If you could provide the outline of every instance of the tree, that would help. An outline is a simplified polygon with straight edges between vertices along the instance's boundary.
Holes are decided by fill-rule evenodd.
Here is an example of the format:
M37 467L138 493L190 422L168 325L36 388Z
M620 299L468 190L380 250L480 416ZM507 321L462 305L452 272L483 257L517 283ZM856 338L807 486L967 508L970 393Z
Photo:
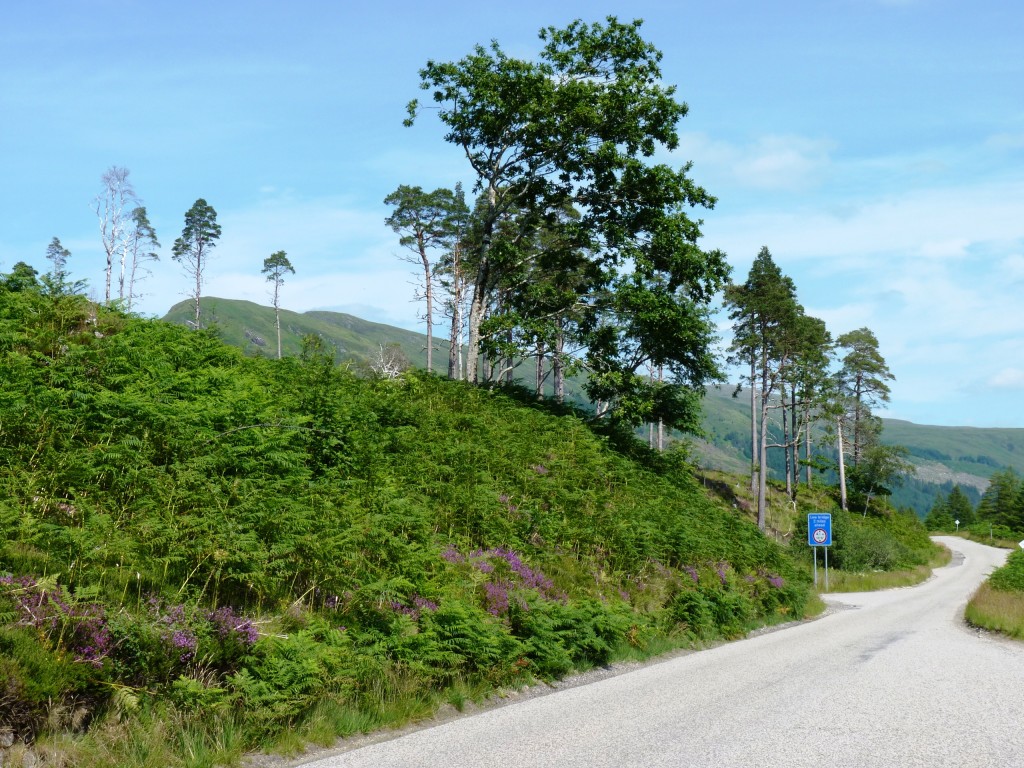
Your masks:
M0 275L1 280L0 287L8 291L15 292L29 291L39 287L37 270L25 262L19 261L13 265L11 272L5 275Z
M118 292L118 299L125 299L125 284L131 239L131 217L129 211L136 207L138 200L134 187L128 179L130 173L128 169L112 165L101 177L103 188L94 200L93 209L99 219L102 244L106 255L105 280L105 304L111 302L113 274L115 261L119 263Z
M277 357L281 360L282 354L280 315L280 304L279 299L281 286L284 281L284 276L287 272L294 275L295 271L287 256L285 251L277 251L264 260L262 273L267 275L267 281L273 284L272 298L275 311L275 324L277 336Z
M428 193L418 186L401 185L383 201L394 209L385 222L400 236L400 244L415 254L406 260L417 263L422 271L420 284L425 302L424 320L426 325L427 347L427 370L432 371L434 301L433 276L438 261L430 255L435 250L450 251L461 229L460 223L464 221L468 213L461 189L452 190L440 188Z
M1024 481L1011 469L1002 469L993 473L988 486L979 503L977 511L978 519L995 524L1007 526L1014 530L1024 531L1024 516L1021 505L1024 500Z
M872 331L865 327L841 335L837 340L837 347L846 350L837 379L840 394L846 397L849 406L847 417L852 426L850 437L854 467L858 465L865 448L875 443L881 429L880 420L872 414L873 409L880 404L890 402L890 388L886 382L895 380L878 348L878 340Z
M947 498L945 508L948 515L952 518L953 522L963 526L969 525L975 521L975 512L973 506L970 501L961 489L959 485L955 485Z
M802 435L804 447L805 484L810 487L812 478L812 425L825 417L825 408L828 391L829 367L832 361L833 349L832 338L823 320L802 314L797 320L798 346L789 378L791 397L792 439L794 486L797 482L799 445Z
M769 416L774 396L778 393L787 367L795 356L799 339L798 322L802 309L796 300L796 290L792 279L784 275L774 261L768 248L763 246L754 260L746 282L741 285L731 284L726 288L725 297L733 322L734 341L731 347L734 361L746 361L749 365L749 382L751 391L752 486L756 474L758 526L764 531L766 524Z
M926 528L931 531L946 531L951 530L954 526L953 517L950 512L948 507L947 498L940 494L936 499L932 507L924 521Z
M910 452L903 446L876 443L864 449L860 463L850 473L851 487L864 498L863 514L866 516L871 499L876 496L890 496L892 492L891 486L901 485L905 477L914 473L914 466L905 459ZM960 519L963 524L973 520L973 510L968 518ZM953 489L960 494L970 507L970 503L958 488ZM953 497L951 493L948 504L952 509Z
M55 292L59 293L63 293L67 282L68 273L66 268L67 262L71 255L70 251L62 246L60 239L55 236L47 248L46 254L46 258L52 262L53 266L50 274L52 279Z
M606 24L573 22L563 29L550 27L539 32L544 45L537 62L511 57L494 41L488 49L480 46L458 62L429 62L420 72L422 89L431 92L448 141L462 149L475 176L473 190L481 195L469 252L462 253L469 280L467 377L480 381L481 327L506 274L522 275L524 257L534 258L538 231L557 228L566 248L559 252L571 261L588 252L593 279L581 282L577 304L588 306L589 319L579 325L581 348L586 348L597 397L624 406L637 394L650 401L653 391L638 385L640 367L650 363L676 370L672 387L701 387L712 371L702 348L713 331L705 309L730 272L724 253L698 249L699 225L687 215L693 207L712 207L715 199L688 178L689 164L679 169L648 162L657 150L678 148L677 124L688 108L675 98L675 88L661 84L660 52L639 35L640 21L624 24L609 16ZM630 336L651 329L645 318L627 319L622 312L641 303L671 322L671 329L647 340ZM559 213L574 208L581 214L577 220L558 221ZM420 107L415 99L409 106L408 126L416 119ZM625 415L627 421L652 407L649 402ZM671 331L698 331L668 339ZM670 310L663 297L677 302Z
M204 199L199 198L185 214L185 224L181 236L175 240L172 248L173 260L183 265L187 277L192 280L194 285L192 296L194 301L195 323L198 328L201 313L200 300L208 258L221 234L221 227L216 221L217 213Z
M138 206L132 212L131 217L132 225L129 238L130 265L127 291L128 309L131 309L135 296L135 284L143 278L141 271L149 272L142 265L147 262L160 260L156 250L161 247L157 239L156 233L148 218L147 209L143 206Z

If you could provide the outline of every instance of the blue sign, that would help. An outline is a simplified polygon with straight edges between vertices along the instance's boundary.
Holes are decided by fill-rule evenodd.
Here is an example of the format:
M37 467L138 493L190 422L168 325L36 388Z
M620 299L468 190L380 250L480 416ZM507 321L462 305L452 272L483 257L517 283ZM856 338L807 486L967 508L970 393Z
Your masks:
M832 546L832 519L830 513L808 513L808 544L811 546Z

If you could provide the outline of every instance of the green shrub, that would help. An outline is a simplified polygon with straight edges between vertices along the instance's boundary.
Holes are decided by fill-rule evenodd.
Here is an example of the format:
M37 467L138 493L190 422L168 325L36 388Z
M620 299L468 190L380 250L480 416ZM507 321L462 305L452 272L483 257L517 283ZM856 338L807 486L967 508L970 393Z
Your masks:
M1009 592L1024 592L1024 550L1018 549L1010 554L1005 564L990 575L989 582L994 589Z

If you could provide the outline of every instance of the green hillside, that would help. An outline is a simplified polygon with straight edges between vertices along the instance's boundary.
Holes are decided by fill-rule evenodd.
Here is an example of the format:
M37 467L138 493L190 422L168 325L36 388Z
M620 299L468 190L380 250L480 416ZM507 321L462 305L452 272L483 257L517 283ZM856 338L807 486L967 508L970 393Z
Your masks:
M626 435L596 435L583 414L539 402L523 391L482 388L412 372L393 381L358 375L326 353L276 359L248 355L224 343L226 324L210 332L106 311L77 296L54 296L22 287L0 293L0 573L0 725L20 741L38 740L76 765L209 765L236 762L240 749L344 735L428 715L440 705L626 658L742 635L753 627L801 616L809 594L807 570L739 511L708 496L674 457L653 454Z
M381 346L398 344L414 367L426 367L426 335L391 326L367 321L349 314L319 311L299 313L281 309L282 355L295 356L301 352L304 337L311 335L322 338L337 350L339 359L366 361L375 358ZM243 349L248 353L276 357L277 343L274 308L247 301L207 297L200 302L204 327L213 329L224 342ZM194 305L191 300L178 303L168 311L163 320L180 325L188 325L194 319ZM435 368L447 364L448 345L442 341L443 349L435 352Z
M960 485L975 503L987 486L989 475L1001 468L1011 468L1024 474L1024 429L989 429L919 425L904 421L884 419L883 442L907 446L918 473L894 492L893 503L914 509L921 517L929 510L937 494L949 492L955 483ZM381 345L398 344L414 367L425 367L426 338L424 334L366 321L344 313L282 311L282 334L284 355L298 355L304 336L311 334L322 338L338 350L339 359L365 361L374 358ZM750 456L749 402L746 391L734 399L731 385L708 387L703 416L704 437L693 441L696 459L703 467L741 474L748 471ZM252 354L277 355L273 308L244 301L208 298L202 300L203 313L221 339ZM170 310L164 320L185 325L192 316L192 303L183 301ZM532 361L525 362L516 372L516 380L531 386L536 373ZM568 399L585 405L580 381L569 381ZM442 339L435 353L435 370L446 364L447 346ZM782 474L782 454L771 450L770 465L777 475Z
M938 493L948 493L955 483L960 485L975 503L988 484L988 479L997 469L1010 468L1024 474L1024 429L953 427L919 425L900 420L883 419L882 442L906 446L918 473L893 493L893 504L911 507L922 517L929 509ZM705 438L694 442L695 450L703 466L737 472L749 471L750 451L750 421L749 390L734 398L732 386L710 387L704 402ZM770 466L779 477L782 473L782 453L770 450ZM830 453L829 446L823 446L823 452Z

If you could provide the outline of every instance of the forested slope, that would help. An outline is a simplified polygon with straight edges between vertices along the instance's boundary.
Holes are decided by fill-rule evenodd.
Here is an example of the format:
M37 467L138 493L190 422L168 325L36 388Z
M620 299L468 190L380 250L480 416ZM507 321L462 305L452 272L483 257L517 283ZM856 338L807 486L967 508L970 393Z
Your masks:
M206 332L121 315L74 297L17 285L0 291L0 665L0 724L22 741L66 729L88 729L91 744L116 764L130 764L128 730L180 727L209 748L230 731L235 748L271 742L286 730L328 718L331 733L346 733L426 712L447 696L556 676L630 652L742 633L754 625L800 615L807 595L807 575L742 516L709 500L683 468L632 443L628 436L599 436L571 410L556 414L530 398L414 373L392 380L361 378L334 363L333 354L310 340L301 356L277 360L249 357ZM174 754L183 741L162 737Z

